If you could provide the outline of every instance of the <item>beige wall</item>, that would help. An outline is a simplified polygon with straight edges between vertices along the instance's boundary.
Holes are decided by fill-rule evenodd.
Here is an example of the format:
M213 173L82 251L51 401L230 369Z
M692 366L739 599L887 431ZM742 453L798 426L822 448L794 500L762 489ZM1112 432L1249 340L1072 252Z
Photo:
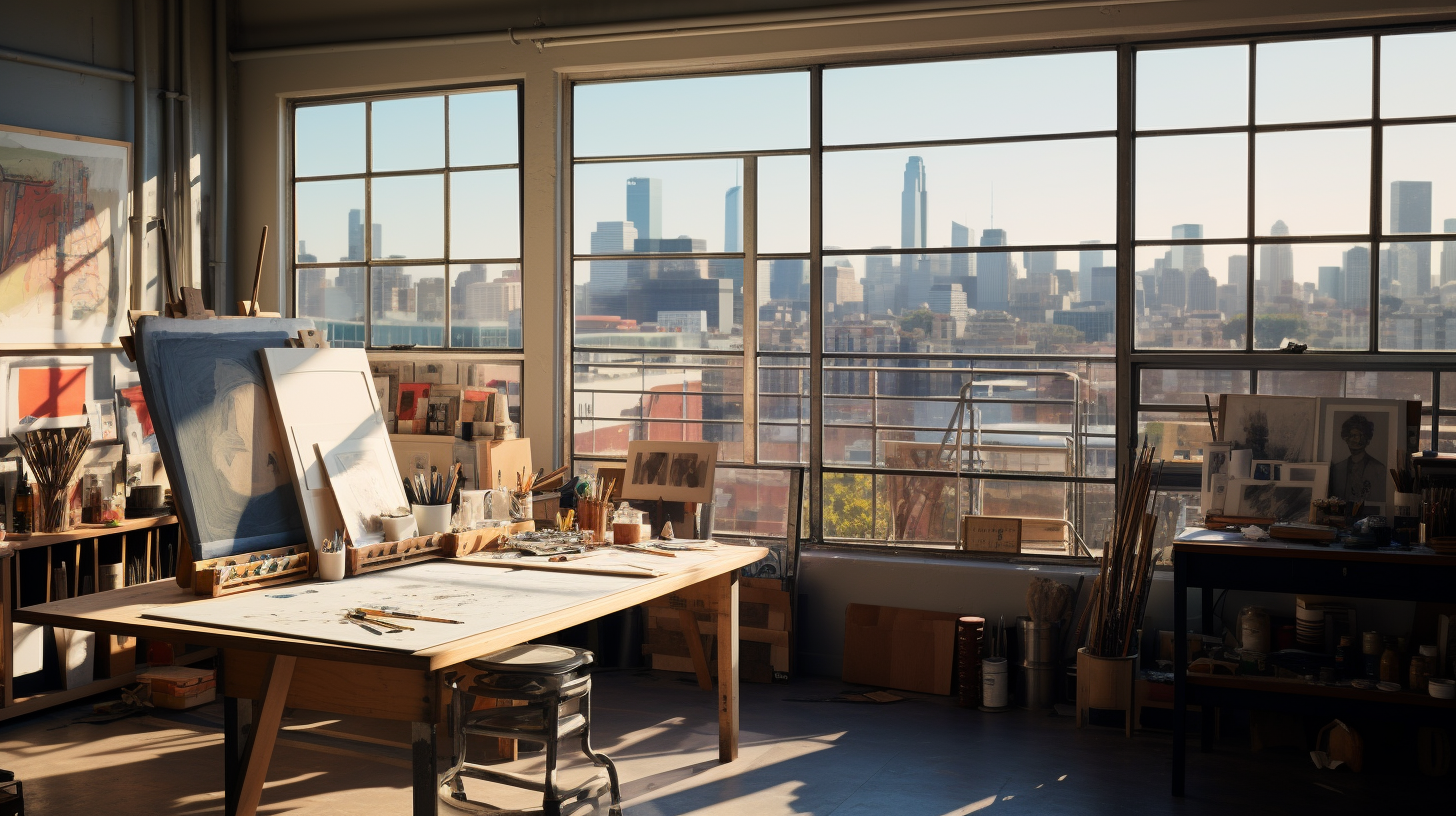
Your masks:
M1456 6L1431 2L1381 3L1376 0L1182 0L1055 10L1035 10L909 21L864 23L800 29L536 47L508 42L347 52L238 61L237 121L234 129L236 202L234 235L256 235L265 223L276 229L285 222L287 101L336 93L376 91L506 79L525 80L523 297L525 318L524 431L533 437L536 462L558 461L563 452L556 442L563 412L562 319L565 223L560 213L565 83L573 77L687 70L705 71L907 56L929 56L1295 29L1329 28L1456 18ZM285 270L292 236L274 242L265 266L262 302L267 309L289 306L279 270ZM229 267L252 269L250 241L233 241L240 254ZM235 276L233 283L239 300L252 282ZM456 30L437 33L465 33L479 29L477 19ZM330 39L327 26L319 26L319 40Z

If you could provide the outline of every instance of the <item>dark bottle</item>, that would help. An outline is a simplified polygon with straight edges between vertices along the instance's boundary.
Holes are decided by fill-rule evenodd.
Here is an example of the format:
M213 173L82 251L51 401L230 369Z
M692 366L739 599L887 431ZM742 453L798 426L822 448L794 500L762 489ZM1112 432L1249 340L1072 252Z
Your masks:
M32 530L32 517L33 495L32 490L22 471L19 476L19 483L16 489L12 514L12 531L17 534L29 534Z

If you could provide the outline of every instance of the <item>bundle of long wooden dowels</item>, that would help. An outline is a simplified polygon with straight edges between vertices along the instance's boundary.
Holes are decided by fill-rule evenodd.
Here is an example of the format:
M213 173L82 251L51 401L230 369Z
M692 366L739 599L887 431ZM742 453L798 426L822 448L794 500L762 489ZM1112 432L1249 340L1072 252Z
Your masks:
M1146 608L1154 559L1156 522L1149 500L1156 502L1156 474L1161 474L1161 462L1154 462L1152 448L1144 442L1133 462L1123 469L1118 482L1121 488L1111 538L1105 545L1099 575L1094 583L1088 610L1090 621L1086 646L1090 654L1102 657L1126 657L1136 649L1136 633Z

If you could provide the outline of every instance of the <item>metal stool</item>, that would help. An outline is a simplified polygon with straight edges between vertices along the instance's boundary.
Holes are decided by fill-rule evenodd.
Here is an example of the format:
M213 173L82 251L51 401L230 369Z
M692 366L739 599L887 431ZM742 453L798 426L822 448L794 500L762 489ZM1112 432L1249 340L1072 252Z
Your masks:
M620 794L616 768L610 759L589 746L591 676L582 669L594 659L590 651L558 646L522 644L465 663L479 673L470 688L461 688L458 676L447 677L453 691L451 706L452 764L441 778L440 795L452 806L484 814L522 813L561 816L563 807L597 798L607 789L611 796L610 816L621 815ZM468 735L545 743L545 768L543 780L489 768L466 760L466 742ZM503 810L467 799L464 791L463 776L543 792L542 808L519 811ZM584 754L605 773L597 771L577 787L562 792L557 785L558 741L578 735ZM525 703L521 705L473 711L475 696ZM572 700L578 701L575 713L563 710Z

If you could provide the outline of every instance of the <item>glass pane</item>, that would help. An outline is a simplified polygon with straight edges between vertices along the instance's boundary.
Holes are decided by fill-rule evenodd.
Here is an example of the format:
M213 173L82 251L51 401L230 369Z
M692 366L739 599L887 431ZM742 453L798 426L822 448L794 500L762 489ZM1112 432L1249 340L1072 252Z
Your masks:
M1248 82L1249 48L1246 44L1214 47L1147 50L1137 52L1137 129L1142 130L1211 127L1245 125L1248 119Z
M761 423L759 427L758 450L758 458L761 463L794 463L807 464L809 455L809 429L806 421L804 425L785 425Z
M364 209L364 183L361 179L318 182L299 182L294 185L297 252L300 261L311 257L314 261L365 260ZM376 239L374 250L376 257L379 250Z
M296 108L294 119L294 173L296 177L358 173L365 173L365 103L306 106Z
M445 269L441 266L382 266L371 269L371 346L410 345L436 347L443 345L445 304Z
M825 351L841 352L916 351L930 352L1059 353L1112 354L1115 350L1115 252L1102 249L1078 252L1019 252L962 254L825 256L822 273L824 278ZM981 241L998 240L994 230Z
M628 261L579 261L574 264L576 345L581 346L606 346L671 349L742 349L742 259L645 259Z
M520 256L519 170L499 170L450 173L451 212L450 217L450 253L453 258L509 258Z
M1372 38L1357 38L1313 40L1258 44L1256 48L1256 124L1327 121L1370 118L1372 111Z
M1202 403L1205 395L1211 395L1216 411L1218 395L1229 393L1238 394L1249 394L1249 372L1239 370L1143 369L1140 374L1140 403L1145 404L1168 404L1197 405Z
M1261 133L1256 136L1256 181L1255 190L1256 228L1259 235L1307 235L1368 233L1370 213L1370 134L1367 128Z
M1429 405L1432 396L1433 378L1429 372L1363 371L1346 373L1344 397L1356 398L1402 399L1421 402Z
M1116 55L1113 51L1088 52L830 69L823 72L824 139L826 144L860 144L1113 130L1116 126ZM914 115L878 115L890 110Z
M1053 482L1031 482L996 480L979 480L971 483L973 487L969 492L970 510L983 515L1023 517L1023 552L1040 552L1044 554L1069 554L1069 527L1058 524L1035 523L1037 519L1061 521L1070 519L1073 494L1069 485Z
M474 93L452 94L448 97L449 109L449 164L454 167L459 167L517 163L519 142L517 91L513 86Z
M884 540L888 532L888 500L883 485L875 476L868 474L825 473L822 478L823 533L825 538L838 539Z
M1110 244L1115 235L1116 189L1115 139L1079 139L1075 140L826 153L823 159L824 242L826 247L853 248L892 247L942 247L968 244L964 230L981 230L981 245L1028 245L1096 240Z
M807 148L809 135L809 86L807 70L794 72L577 84L573 90L573 121L574 155L580 157L672 154Z
M743 468L722 468L717 470L714 485L717 501L714 523L714 533L723 535L783 538L787 535L789 502L791 482L799 477L793 471Z
M809 348L809 261L802 259L776 259L757 261L757 287L759 303L758 320L759 349L763 351L796 351L807 352Z
M1456 232L1456 157L1450 147L1456 143L1456 124L1387 127L1384 131L1382 176L1385 180L1383 220L1388 233ZM1427 274L1432 271L1427 264L1423 269Z
M1417 350L1456 350L1456 241L1388 243L1381 246L1380 264L1381 318L1380 345L1382 349Z
M1367 245L1303 244L1258 246L1255 273L1255 299L1254 344L1256 349L1281 349L1289 339L1307 344L1311 350L1365 351L1369 343L1369 251Z
M781 253L804 252L809 251L809 160L807 156L769 156L758 159L758 253ZM732 252L743 249L741 242L736 243L729 241L725 247ZM730 200L727 216L731 220L733 209Z
M742 461L742 361L720 357L707 366L645 364L640 354L598 364L584 363L582 354L573 368L575 432L573 451L578 455L624 456L628 441L635 439L694 441L716 441L720 443L719 461Z
M1258 376L1259 394L1286 396L1320 396L1337 397L1344 396L1346 373L1338 371L1259 371Z
M452 266L450 290L451 316L451 346L462 348L520 348L522 344L522 279L519 264L470 264Z
M375 258L439 258L444 256L444 192L442 175L376 178L372 180L371 199L373 219L375 223L373 252Z
M1205 444L1213 439L1213 434L1206 411L1201 410L1194 412L1139 412L1138 417L1138 436L1146 438L1147 443L1155 449L1154 457L1167 461L1201 461Z
M808 366L807 358L761 356L759 363L759 460L766 462L807 462L809 446L808 424L810 416Z
M364 327L365 289L366 269L357 268L303 268L295 270L297 290L296 316L313 318L316 325L323 332L330 345L336 347L361 347L365 346Z
M741 192L742 162L736 159L576 165L574 169L574 251L577 255L632 252L724 252L728 235L741 236Z
M1135 231L1138 239L1153 240L1174 237L1175 228L1187 225L1197 226L1199 233L1188 237L1219 238L1242 237L1247 233L1247 137L1243 134L1218 134L1167 137L1141 138L1136 141L1136 190Z
M445 165L444 100L442 96L431 96L373 102L371 139L372 157L371 170L376 172L437 168Z
M1450 93L1449 80L1456 72L1456 31L1385 36L1381 43L1381 83L1380 114L1384 118L1449 115L1456 112L1456 97Z
M1242 245L1179 245L1175 246L1143 246L1136 249L1134 297L1134 312L1137 316L1136 344L1140 348L1243 349L1245 344L1247 301L1246 247ZM1201 225L1176 225L1174 232L1196 237L1195 229Z

